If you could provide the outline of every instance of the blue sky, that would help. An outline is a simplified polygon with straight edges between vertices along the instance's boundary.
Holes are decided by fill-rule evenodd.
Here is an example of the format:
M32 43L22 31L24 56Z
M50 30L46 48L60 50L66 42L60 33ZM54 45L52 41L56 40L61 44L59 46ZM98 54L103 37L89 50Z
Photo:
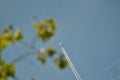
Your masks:
M9 24L13 24L16 28L21 28L23 32L24 35L26 36L25 41L31 42L31 41L34 36L34 31L31 27L32 22L34 22L33 18L31 17L36 16L37 16L39 21L43 20L46 18L50 17L54 18L57 24L57 29L55 37L46 45L54 45L59 51L58 42L62 42L70 57L77 69L82 78L82 80L120 80L120 26L120 1L118 0L0 0L0 31L4 28ZM63 71L60 70L56 68L51 64L52 62L50 59L45 66L42 65L37 62L35 62L32 66L27 59L25 59L16 64L16 75L18 78L18 80L30 80L31 77L34 76L39 80L75 80L75 78L72 72L69 68ZM18 43L17 45L12 47L8 47L3 53L3 58L8 62L9 62L14 58L18 56L27 49L22 47L22 45ZM38 47L43 45L41 42L38 42L36 46ZM31 57L29 58L33 60Z

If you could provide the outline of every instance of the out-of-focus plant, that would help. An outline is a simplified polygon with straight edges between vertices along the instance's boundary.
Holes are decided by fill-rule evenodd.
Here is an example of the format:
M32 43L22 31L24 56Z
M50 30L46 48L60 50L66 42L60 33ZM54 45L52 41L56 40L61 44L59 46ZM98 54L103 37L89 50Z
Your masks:
M13 77L14 79L15 75L15 71L14 64L10 63L12 64L7 64L2 60L0 60L0 80L6 80L8 76L9 77Z
M23 37L21 33L21 31L22 30L18 29L15 31L13 31L13 26L11 25L9 25L9 27L2 30L2 32L0 34L0 51L1 51L7 47L10 43L15 43L23 39Z
M61 69L65 69L68 64L68 63L65 58L64 55L61 54L59 57L54 60L54 65L60 68Z
M5 80L9 77L13 77L14 79L15 75L15 63L20 60L24 58L29 55L30 55L29 53L25 53L15 59L10 63L6 63L4 59L2 59L2 51L6 49L5 48L11 44L15 44L20 41L24 42L23 36L21 31L20 29L14 30L14 29L13 25L9 25L7 28L3 29L1 33L0 34L0 80ZM44 20L39 22L37 21L36 21L32 23L32 27L35 29L36 35L36 39L41 40L42 43L46 44L46 42L48 42L55 34L56 27L56 23L53 18L48 18ZM58 54L55 53L60 53L56 51L54 47L50 46L47 48L43 48L43 46L42 46L39 48L41 49L36 51L36 50L34 46L35 46L35 42L34 44L31 44L25 43L24 46L27 45L28 48L36 53L37 53L36 58L39 61L44 64L45 64L48 57L53 58L55 57L51 57L55 55L55 54L58 55ZM53 64L57 67L61 69L65 69L66 68L68 64L66 60L63 55L60 55L56 58L54 59ZM34 78L32 78L32 80L37 80Z
M40 22L35 22L32 24L34 29L36 30L36 33L37 37L43 41L45 41L49 40L53 37L56 27L55 21L51 18L47 18L49 19L46 19Z

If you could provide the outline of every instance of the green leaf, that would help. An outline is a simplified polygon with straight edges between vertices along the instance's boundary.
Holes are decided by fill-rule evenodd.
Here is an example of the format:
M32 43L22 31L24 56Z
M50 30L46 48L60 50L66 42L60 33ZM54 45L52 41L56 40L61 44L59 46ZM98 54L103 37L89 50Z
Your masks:
M32 80L36 80L35 76L34 78L33 76Z
M2 79L6 79L7 77L7 68L5 64L1 64L3 65L0 65L0 78Z
M14 64L10 64L8 65L7 66L7 76L14 77L15 75L15 71Z
M13 25L11 23L8 27L9 30L13 30Z
M63 55L60 55L59 57L54 60L54 65L59 68L61 69L65 69L68 65L67 59L66 61Z
M45 42L49 40L53 37L55 31L54 31L56 27L55 22L52 18L47 18L49 19L46 19L40 22L36 23L36 22L32 24L33 28L36 30L36 34L38 38L39 39L40 39L44 42Z
M46 62L46 58L42 55L40 54L38 55L37 56L37 60L38 60L43 64L47 63Z
M55 51L53 47L49 47L47 50L47 55L51 57L52 56L54 55L56 51Z
M21 33L21 30L19 29L15 31L13 35L14 42L19 41L23 39L23 37Z
M0 51L1 51L7 47L11 42L15 42L19 41L23 39L23 37L21 33L21 30L19 29L17 29L14 33L13 30L12 31L13 27L12 25L9 25L8 28L3 29L3 30L0 34Z

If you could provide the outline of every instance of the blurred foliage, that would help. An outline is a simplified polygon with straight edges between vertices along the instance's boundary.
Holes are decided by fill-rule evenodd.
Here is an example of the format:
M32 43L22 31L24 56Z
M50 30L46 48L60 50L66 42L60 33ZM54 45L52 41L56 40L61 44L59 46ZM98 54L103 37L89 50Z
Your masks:
M33 76L32 80L36 80L35 76L34 78Z
M12 64L7 64L2 60L0 60L0 80L5 80L9 77L13 77L13 79L15 75L15 71L14 64L10 63Z
M48 57L52 57L55 53L56 52L53 47L49 47L48 49L41 48L40 51L41 52L37 55L37 59L43 63L47 62L46 61L47 56Z
M43 54L38 54L37 56L37 60L40 61L42 61L40 62L44 64L46 61L46 56Z
M40 22L34 22L32 25L34 29L35 29L37 34L36 34L38 38L42 40L44 42L49 40L53 37L55 29L56 29L56 25L54 20L51 18L47 18L49 19L46 19Z
M61 69L65 69L68 65L68 63L63 54L62 53L59 57L54 60L54 65L60 68Z
M15 31L13 31L13 26L11 25L9 25L8 28L3 29L1 33L0 34L0 51L1 51L6 48L6 46L10 44L11 43L15 43L23 39L23 37L21 33L21 31L22 30L18 29Z
M9 45L12 43L13 44L15 44L20 41L23 40L23 36L21 30L19 29L14 30L14 29L13 25L9 25L8 27L2 30L2 32L0 32L0 80L5 80L9 77L13 77L14 79L15 75L15 63L14 61L14 65L12 61L10 64L5 63L4 60L3 61L1 54L2 56L2 50L3 50ZM35 19L35 21L32 25L36 32L36 36L34 36L38 38L37 39L42 41L45 44L44 42L47 42L48 41L54 36L56 28L56 24L54 20L55 19L49 18L46 19L40 22L37 22ZM53 57L57 52L54 47L51 47L51 46L47 48L40 48L40 50L37 54L36 59L42 63L43 64L45 64L47 60L48 57L53 58L55 57ZM60 56L53 61L53 62L55 66L61 69L65 69L66 68L68 64L64 56L62 55L58 55ZM36 49L33 47L33 43L32 45L32 48L30 47L31 45L28 45L27 47L34 51ZM17 60L22 59L21 56L16 59L14 60ZM36 80L33 76L32 80ZM23 56L22 57L27 57L25 56L21 55ZM11 55L13 55L12 53Z

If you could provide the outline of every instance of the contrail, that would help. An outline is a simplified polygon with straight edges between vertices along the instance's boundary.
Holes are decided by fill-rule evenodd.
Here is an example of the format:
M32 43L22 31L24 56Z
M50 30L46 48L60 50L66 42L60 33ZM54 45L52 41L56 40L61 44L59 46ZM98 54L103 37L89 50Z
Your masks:
M70 66L70 67L72 70L77 80L82 80L76 69L70 59L67 53L63 47L61 43L59 43L59 45L64 55Z

